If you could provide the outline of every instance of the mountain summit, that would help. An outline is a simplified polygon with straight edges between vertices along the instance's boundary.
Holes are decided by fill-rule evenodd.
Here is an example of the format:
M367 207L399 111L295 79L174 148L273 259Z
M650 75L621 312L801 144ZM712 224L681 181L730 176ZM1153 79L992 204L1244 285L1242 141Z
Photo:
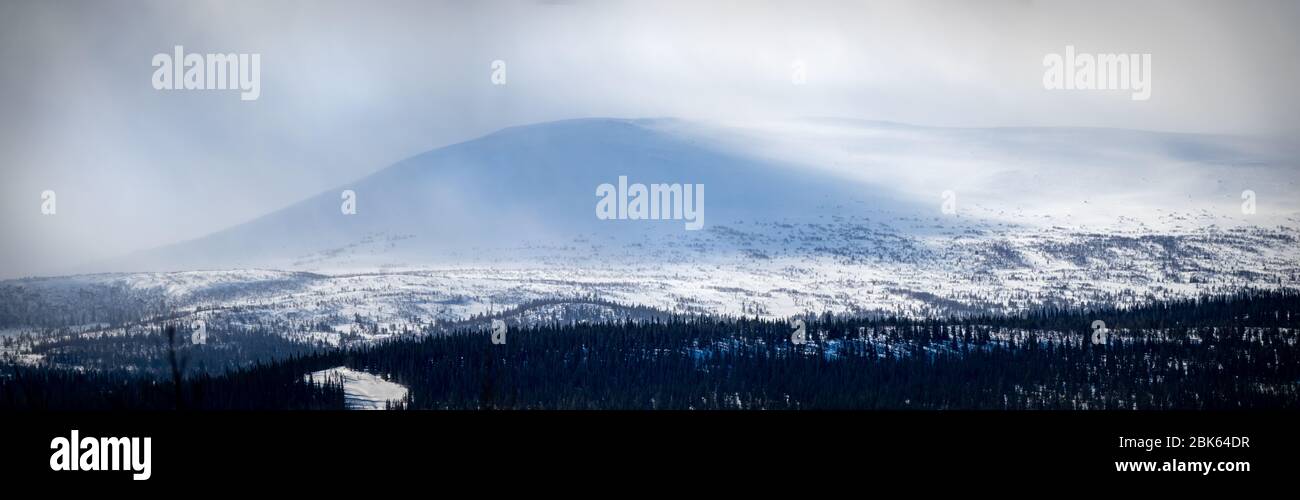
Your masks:
M919 127L894 123L823 119L736 125L665 119L578 119L507 128L483 137L416 155L356 181L259 218L198 239L139 253L110 265L113 270L176 270L261 267L308 269L456 264L488 257L496 261L528 261L556 253L582 254L611 245L639 244L649 248L667 240L687 244L717 236L715 230L749 222L803 225L866 218L878 221L909 221L910 232L965 225L977 221L1022 226L1075 227L1103 221L1136 221L1144 227L1179 223L1178 213L1215 213L1217 218L1188 225L1260 223L1269 212L1250 220L1240 217L1241 192L1248 189L1267 200L1273 215L1289 215L1296 209L1272 191L1295 189L1296 178L1270 143L1251 139L1106 129L1007 128L977 129ZM698 221L684 221L655 201L701 192ZM663 219L634 220L649 209L664 213ZM1176 167L1179 180L1167 176Z

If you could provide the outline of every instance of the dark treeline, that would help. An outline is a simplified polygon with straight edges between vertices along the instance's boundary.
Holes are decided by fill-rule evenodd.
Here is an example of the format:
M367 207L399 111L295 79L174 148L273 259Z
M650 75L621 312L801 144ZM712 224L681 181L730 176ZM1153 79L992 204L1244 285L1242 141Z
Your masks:
M276 363L261 363L220 376L201 374L177 384L122 372L5 368L0 373L0 404L10 408L335 408L343 406L342 387L304 383L306 373L341 365L381 375L410 389L400 406L411 409L1126 409L1300 408L1300 295L1294 292L1248 291L1228 296L1166 303L1128 309L1046 310L1015 316L938 319L806 317L807 344L795 345L786 322L736 318L673 318L638 322L554 323L511 329L503 345L492 344L488 332L463 330L448 334L394 340L370 346L291 357ZM1098 345L1089 325L1100 318L1112 329Z
M735 408L758 409L816 408L1135 409L1288 408L1300 407L1300 360L1295 329L1300 322L1300 296L1293 292L1243 292L1235 295L1119 310L1075 311L1051 310L1015 317L977 317L943 320L821 318L807 323L808 344L792 345L790 326L773 321L698 319L655 322L534 327L510 333L506 345L492 345L486 334L466 332L414 341L398 341L350 351L348 366L388 376L410 388L407 408ZM1092 320L1102 318L1114 329L1101 346L1090 337Z
M1109 328L1136 329L1159 329L1180 326L1216 327L1220 326L1267 327L1275 326L1293 328L1300 326L1300 291L1285 289L1281 290L1244 290L1235 293L1156 302L1129 308L1102 307L1085 309L1058 307L1036 309L1017 315L984 315L965 318L962 322L1023 328L1068 330L1075 329L1089 329L1093 320L1104 320Z
M168 410L344 409L344 394L341 385L325 383L308 384L303 382L304 374L338 363L327 355L306 357L292 356L273 363L256 363L249 367L214 376L204 373L184 378L178 392L175 382L127 370L93 371L42 368L13 365L0 367L0 410Z
M1158 339L1113 340L1108 345L1095 345L1084 339L1026 333L1000 341L983 328L917 326L869 333L882 341L858 341L834 332L801 346L791 346L785 325L763 322L724 323L702 321L623 326L544 327L514 333L506 346L492 345L482 334L460 334L414 342L399 342L351 353L349 366L386 375L410 388L409 408L887 408L1086 409L1263 408L1296 407L1299 376L1294 334L1271 330L1253 333L1237 326L1214 333L1167 332Z
M31 353L43 356L46 363L55 367L74 367L96 370L112 370L127 366L141 375L168 376L171 370L169 354L174 351L187 365L187 374L205 373L211 375L218 375L259 362L265 363L293 356L301 356L324 351L327 346L293 340L282 334L260 327L242 331L229 331L214 323L207 331L206 343L200 346L192 345L189 339L189 329L180 333L184 338L172 343L162 332L163 326L139 328L123 333L90 337L56 337L40 342L32 348Z
M160 291L138 291L124 284L87 284L73 288L46 289L35 285L48 279L30 278L0 284L0 328L30 325L42 325L48 327L63 327L101 322L116 326L163 314L166 310L164 296Z

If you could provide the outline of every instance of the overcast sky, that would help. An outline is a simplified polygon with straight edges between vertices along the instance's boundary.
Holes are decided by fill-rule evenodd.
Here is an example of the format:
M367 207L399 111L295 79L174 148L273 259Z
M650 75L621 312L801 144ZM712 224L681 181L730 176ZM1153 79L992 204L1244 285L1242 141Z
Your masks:
M337 1L3 1L0 10L0 277L51 273L75 264L196 237L236 224L363 176L408 156L517 124L595 116L745 120L819 116L890 120L926 125L995 126L1100 126L1194 132L1295 136L1299 130L1300 1L1192 2L882 1L878 2L756 1ZM152 57L179 45L198 53L260 53L262 93L257 101L241 101L236 92L162 92L151 87ZM1043 90L1043 57L1070 45L1088 53L1149 53L1152 57L1152 93L1149 101L1132 101L1127 92L1068 92ZM57 216L40 215L40 193L49 188L58 194ZM507 62L507 85L491 85L492 60ZM806 85L790 83L795 61L805 66Z

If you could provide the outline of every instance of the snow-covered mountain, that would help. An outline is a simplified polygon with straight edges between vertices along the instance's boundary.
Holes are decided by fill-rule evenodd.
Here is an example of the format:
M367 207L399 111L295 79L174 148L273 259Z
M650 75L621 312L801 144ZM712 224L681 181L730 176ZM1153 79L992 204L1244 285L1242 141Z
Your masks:
M733 153L681 132L685 124L674 120L635 120L585 119L511 128L481 138L417 155L370 176L303 201L285 209L199 239L142 253L110 265L117 270L173 270L257 267L327 269L333 266L453 263L488 253L505 260L530 257L529 248L573 245L576 238L624 241L684 233L684 220L658 221L601 220L596 217L597 187L603 184L617 185L621 175L629 183L705 185L703 223L705 231L736 220L793 220L851 209L852 213L864 213L866 208L904 212L922 210L917 203L899 198L889 187L855 183L792 164ZM346 215L341 211L345 189L356 193L356 214ZM353 262L360 252L365 258Z
M934 226L962 229L979 222L1041 228L1172 231L1226 226L1295 224L1298 155L1280 144L1259 139L1100 129L961 129L916 127L889 123L821 120L735 125L670 120L581 119L510 128L481 138L419 154L357 181L257 219L198 239L149 251L107 264L105 270L148 271L263 267L317 271L458 264L470 261L534 261L544 257L581 256L629 244L700 243L741 222L805 224L831 217L888 222L937 217L934 224L912 225L907 237ZM683 221L600 220L596 217L598 185L618 183L621 175L630 183L704 184L703 231L685 231ZM356 214L342 214L344 190L356 193ZM1243 192L1254 193L1256 214L1242 213Z
M227 325L282 321L306 328L329 323L335 332L395 332L431 322L458 322L477 315L511 313L517 321L573 316L556 305L569 300L599 318L621 313L603 301L676 313L739 314L777 317L810 312L936 314L975 311L1013 311L1048 304L1124 304L1260 287L1297 287L1300 276L1300 201L1294 198L1299 169L1291 146L1263 139L1099 129L956 129L842 120L805 120L752 125L664 120L585 119L518 127L412 157L358 181L207 237L137 254L104 267L124 273L0 281L0 327L88 324L131 317L194 314ZM703 229L687 231L682 220L602 220L596 217L597 186L617 183L621 175L633 183L704 184ZM342 190L356 192L356 215L341 214ZM1254 214L1243 205L1246 191L1253 195Z

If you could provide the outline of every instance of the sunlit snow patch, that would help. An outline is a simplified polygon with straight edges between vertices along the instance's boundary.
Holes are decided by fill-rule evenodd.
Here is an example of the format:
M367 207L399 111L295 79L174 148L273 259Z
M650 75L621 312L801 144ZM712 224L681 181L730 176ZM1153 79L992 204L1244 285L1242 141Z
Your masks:
M385 403L389 401L398 402L404 400L408 392L407 388L399 384L387 381L376 375L343 367L337 367L331 369L318 371L310 374L310 378L314 383L332 382L341 380L344 386L346 404L349 409L370 410L380 410L385 409Z

